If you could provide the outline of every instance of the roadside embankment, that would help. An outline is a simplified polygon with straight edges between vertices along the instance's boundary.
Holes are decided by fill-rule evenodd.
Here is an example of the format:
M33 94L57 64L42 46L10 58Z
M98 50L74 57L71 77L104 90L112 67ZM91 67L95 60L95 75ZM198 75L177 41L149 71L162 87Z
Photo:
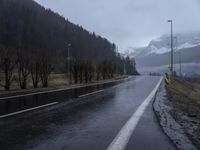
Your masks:
M177 78L173 78L171 83L167 85L163 84L157 94L154 104L154 108L155 112L164 131L170 138L177 147L178 149L183 150L193 150L200 149L200 88L197 86L187 81L181 80Z

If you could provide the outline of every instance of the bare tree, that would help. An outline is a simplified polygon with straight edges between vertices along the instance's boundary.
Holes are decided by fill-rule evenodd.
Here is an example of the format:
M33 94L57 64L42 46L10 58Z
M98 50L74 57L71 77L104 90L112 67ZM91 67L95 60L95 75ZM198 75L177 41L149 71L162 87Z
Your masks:
M84 69L84 65L83 61L80 62L79 71L79 80L81 84L83 81L83 75Z
M102 65L100 63L96 65L96 79L97 81L100 80L102 69Z
M43 55L40 60L41 60L40 66L41 64L40 71L40 76L42 84L43 87L47 87L48 86L48 82L49 76L52 70L51 57L49 54L43 54Z
M103 79L110 78L112 78L114 75L114 66L112 61L106 61L108 60L102 62L102 75Z
M73 74L74 82L76 85L78 82L78 78L79 72L80 62L78 60L74 59L71 61L71 73Z
M36 55L32 55L32 57L30 65L30 70L32 81L33 86L34 88L38 88L38 85L40 81L40 77L41 65L41 59L39 55L40 54L34 54Z
M85 83L88 83L89 77L88 79L89 75L89 65L88 61L85 61L84 64L84 75Z
M6 48L2 46L0 48L0 58L1 56L0 60L1 68L4 74L4 80L5 80L3 85L5 90L7 91L10 90L10 87L13 80L14 75L13 71L14 72L15 67L16 63L16 59L15 50L11 48Z
M107 76L107 63L108 62L104 61L102 63L102 76L103 80L105 80Z
M88 64L89 65L88 68L89 72L88 76L89 82L92 82L93 76L94 78L95 67L95 63L91 61L89 61Z
M30 73L30 63L31 65L30 58L30 54L27 52L19 50L17 54L17 63L18 75L18 79L20 86L21 89L26 89L27 87L27 83L28 77Z

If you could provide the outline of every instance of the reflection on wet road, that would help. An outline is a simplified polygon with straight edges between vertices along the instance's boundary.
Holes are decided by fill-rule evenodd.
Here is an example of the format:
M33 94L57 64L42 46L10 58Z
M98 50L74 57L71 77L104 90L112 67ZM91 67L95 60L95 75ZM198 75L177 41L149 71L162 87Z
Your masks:
M68 99L76 98L80 95L91 92L110 87L115 85L123 81L119 81L117 82L112 82L101 84L94 85L90 86L85 86L78 88L67 89L65 90L60 89L56 90L52 90L51 92L39 92L39 94L25 94L25 96L11 96L6 99L1 98L0 101L0 116L3 115L19 111L48 104L56 102L64 102L70 100Z

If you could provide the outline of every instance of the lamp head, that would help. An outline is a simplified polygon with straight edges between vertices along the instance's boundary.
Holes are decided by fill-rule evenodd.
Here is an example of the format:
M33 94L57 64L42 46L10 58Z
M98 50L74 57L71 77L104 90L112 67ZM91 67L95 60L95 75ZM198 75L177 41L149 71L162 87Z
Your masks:
M66 43L68 44L66 45L70 47L72 45L70 43Z

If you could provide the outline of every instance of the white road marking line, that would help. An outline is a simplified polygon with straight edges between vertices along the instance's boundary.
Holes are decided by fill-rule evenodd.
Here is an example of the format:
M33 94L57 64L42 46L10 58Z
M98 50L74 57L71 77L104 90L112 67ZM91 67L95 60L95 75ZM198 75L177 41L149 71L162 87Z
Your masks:
M57 104L59 102L54 102L52 103L51 103L43 105L36 107L35 107L28 109L23 110L12 113L11 113L4 115L0 116L0 119L12 116L26 112L27 112L38 109L53 105Z
M103 90L98 90L100 91L96 91L82 95L79 96L79 98L88 96L89 95L95 94L98 93L105 91Z
M64 88L52 90L47 91L35 92L27 94L23 94L12 96L4 97L0 98L0 100L9 99L22 97L36 95L48 93L58 92L61 91L73 89L86 87L98 85L110 83L117 82L125 80L127 80L130 78L127 78L118 80L110 81L109 81L101 83L96 83L88 85L84 85L75 87L68 88L70 87L66 88Z
M125 150L127 144L139 121L145 111L151 100L152 100L156 93L162 81L163 77L159 80L159 81L155 88L152 91L149 95L138 108L136 111L127 122L122 128L112 142L107 149L108 150Z

